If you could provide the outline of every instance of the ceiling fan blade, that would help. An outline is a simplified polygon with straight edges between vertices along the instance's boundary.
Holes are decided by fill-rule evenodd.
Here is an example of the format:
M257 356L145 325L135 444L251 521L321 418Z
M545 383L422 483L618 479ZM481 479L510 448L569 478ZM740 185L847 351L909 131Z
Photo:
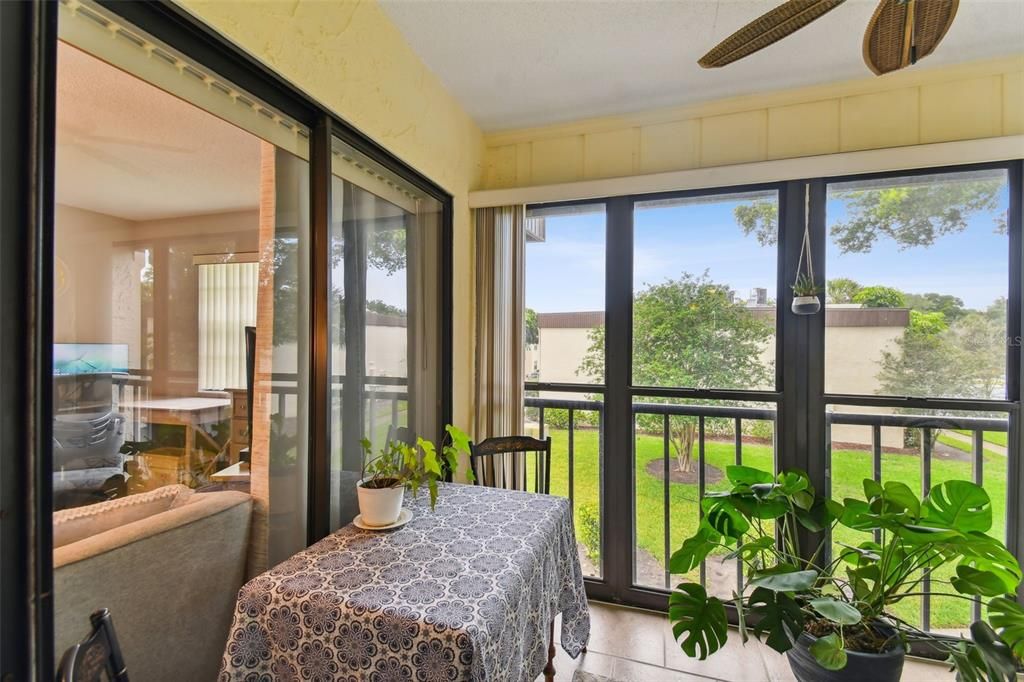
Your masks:
M784 38L822 16L844 2L846 0L788 0L744 26L714 47L697 62L702 68L712 68L724 66L764 48Z
M866 29L863 42L863 56L866 64L875 74L880 75L909 66L932 53L946 34L956 15L958 8L958 0L881 0L870 20Z

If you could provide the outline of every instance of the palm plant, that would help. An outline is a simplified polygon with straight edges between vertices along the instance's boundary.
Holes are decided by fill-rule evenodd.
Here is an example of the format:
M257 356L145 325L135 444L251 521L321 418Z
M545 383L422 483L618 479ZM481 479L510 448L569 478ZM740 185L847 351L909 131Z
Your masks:
M744 643L751 632L781 654L791 650L804 632L814 659L824 670L842 670L847 666L848 652L883 653L924 641L945 654L961 680L1012 680L1024 651L1024 610L1014 597L1022 579L1019 563L1000 541L986 534L992 528L992 503L984 489L968 481L950 480L934 486L922 501L904 482L864 480L864 499L847 498L841 503L816 494L805 472L787 471L776 475L741 465L726 469L732 490L709 494L702 502L703 517L697 531L672 555L670 569L679 576L695 569L713 551L727 550L727 558L742 560L747 578L742 590L725 602L708 594L700 583L682 582L670 596L669 614L676 640L687 655L703 659L720 649L727 637L727 601L733 606ZM971 640L938 637L918 629L895 614L893 607L904 599L922 596L926 579L930 579L930 595L981 601L988 617L970 625ZM838 525L867 534L864 541L856 545L840 544L833 558L829 549L831 531ZM933 574L937 567L955 565L955 574L947 580ZM800 547L800 538L820 537L812 552Z

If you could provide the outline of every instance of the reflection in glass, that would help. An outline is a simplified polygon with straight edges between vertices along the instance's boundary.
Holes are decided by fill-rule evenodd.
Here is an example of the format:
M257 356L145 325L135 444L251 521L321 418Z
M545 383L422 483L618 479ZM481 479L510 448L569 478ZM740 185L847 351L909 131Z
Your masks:
M355 485L360 476L363 458L360 442L364 438L377 450L391 439L412 440L420 436L436 442L440 434L440 294L439 285L441 204L337 139L333 143L330 265L331 411L332 528L348 523L356 514Z

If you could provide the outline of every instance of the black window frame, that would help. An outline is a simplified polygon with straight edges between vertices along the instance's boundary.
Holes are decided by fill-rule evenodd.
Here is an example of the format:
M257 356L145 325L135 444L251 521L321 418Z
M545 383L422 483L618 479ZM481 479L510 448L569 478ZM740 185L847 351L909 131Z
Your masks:
M635 397L648 396L772 402L776 404L776 467L804 469L817 489L829 491L830 467L825 405L846 405L1005 412L1009 420L1007 476L1007 509L1017 509L1024 498L1024 435L1021 394L1024 377L1021 340L1024 317L1024 242L1022 216L1024 189L1024 159L938 166L869 173L815 177L778 181L529 204L526 209L604 204L606 219L605 381L600 385L525 382L525 389L602 394L604 405L601 474L602 577L586 579L588 595L595 599L663 611L667 610L668 593L633 584L634 517L632 485L635 451L631 406ZM857 180L907 177L994 169L1006 169L1009 188L1008 233L1007 400L974 400L845 395L825 393L825 312L801 317L790 312L793 295L789 285L796 276L805 223L809 228L818 284L826 282L826 208L828 184ZM778 193L777 291L776 304L776 382L775 391L646 387L632 385L633 222L635 203L649 200L723 195L777 189ZM1007 514L1006 544L1019 560L1024 559L1024 517ZM813 547L818 539L802 528L801 547ZM607 452L629 453L629 457L604 457Z
M0 644L0 679L53 679L52 511L51 384L52 365L54 152L58 2L1 2L3 106L0 259L0 310L3 314L0 396ZM310 129L310 191L309 410L307 544L311 544L329 533L330 477L328 296L332 135L441 203L440 314L440 430L452 420L453 198L449 192L178 5L168 0L142 3L95 0L99 6L193 59Z

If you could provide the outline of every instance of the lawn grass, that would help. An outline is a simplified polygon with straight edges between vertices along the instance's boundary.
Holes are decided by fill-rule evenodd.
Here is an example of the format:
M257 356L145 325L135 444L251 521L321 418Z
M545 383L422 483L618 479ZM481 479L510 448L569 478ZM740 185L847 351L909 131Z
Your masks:
M1003 431L997 432L987 431L982 433L984 441L1006 447L1008 442L1008 433ZM961 434L973 438L973 432L966 430L955 430Z
M664 529L663 482L647 473L645 467L650 460L663 458L661 435L637 435L635 468L636 516L637 545L660 561L664 559ZM585 504L597 511L599 499L598 435L595 430L581 430L574 433L574 504L578 538L584 538L580 510ZM862 497L862 480L872 475L872 458L867 450L835 450L832 459L833 482L832 497L840 501L847 497ZM670 489L670 550L674 550L695 531L699 522L698 490L696 484L671 484ZM1005 526L1006 457L985 452L984 486L992 498L993 514L993 536L1003 538ZM882 457L883 480L900 480L916 491L921 490L921 462L916 455L884 453ZM952 598L936 598L931 601L931 628L955 628L969 623L970 611L968 601ZM553 446L551 493L568 497L567 430L550 430ZM971 480L971 463L952 460L933 459L932 464L932 485L951 479ZM706 444L706 462L722 470L736 460L733 445L730 439L726 442L708 440ZM769 470L773 468L773 451L770 445L744 444L743 449L743 464ZM870 534L839 527L833 540L854 544L870 539ZM919 601L907 599L896 611L911 622L919 622ZM708 490L728 489L728 483L724 478L719 483L707 485ZM953 570L944 568L935 574L938 579L947 579ZM630 510L612 510L607 513L630 514Z

